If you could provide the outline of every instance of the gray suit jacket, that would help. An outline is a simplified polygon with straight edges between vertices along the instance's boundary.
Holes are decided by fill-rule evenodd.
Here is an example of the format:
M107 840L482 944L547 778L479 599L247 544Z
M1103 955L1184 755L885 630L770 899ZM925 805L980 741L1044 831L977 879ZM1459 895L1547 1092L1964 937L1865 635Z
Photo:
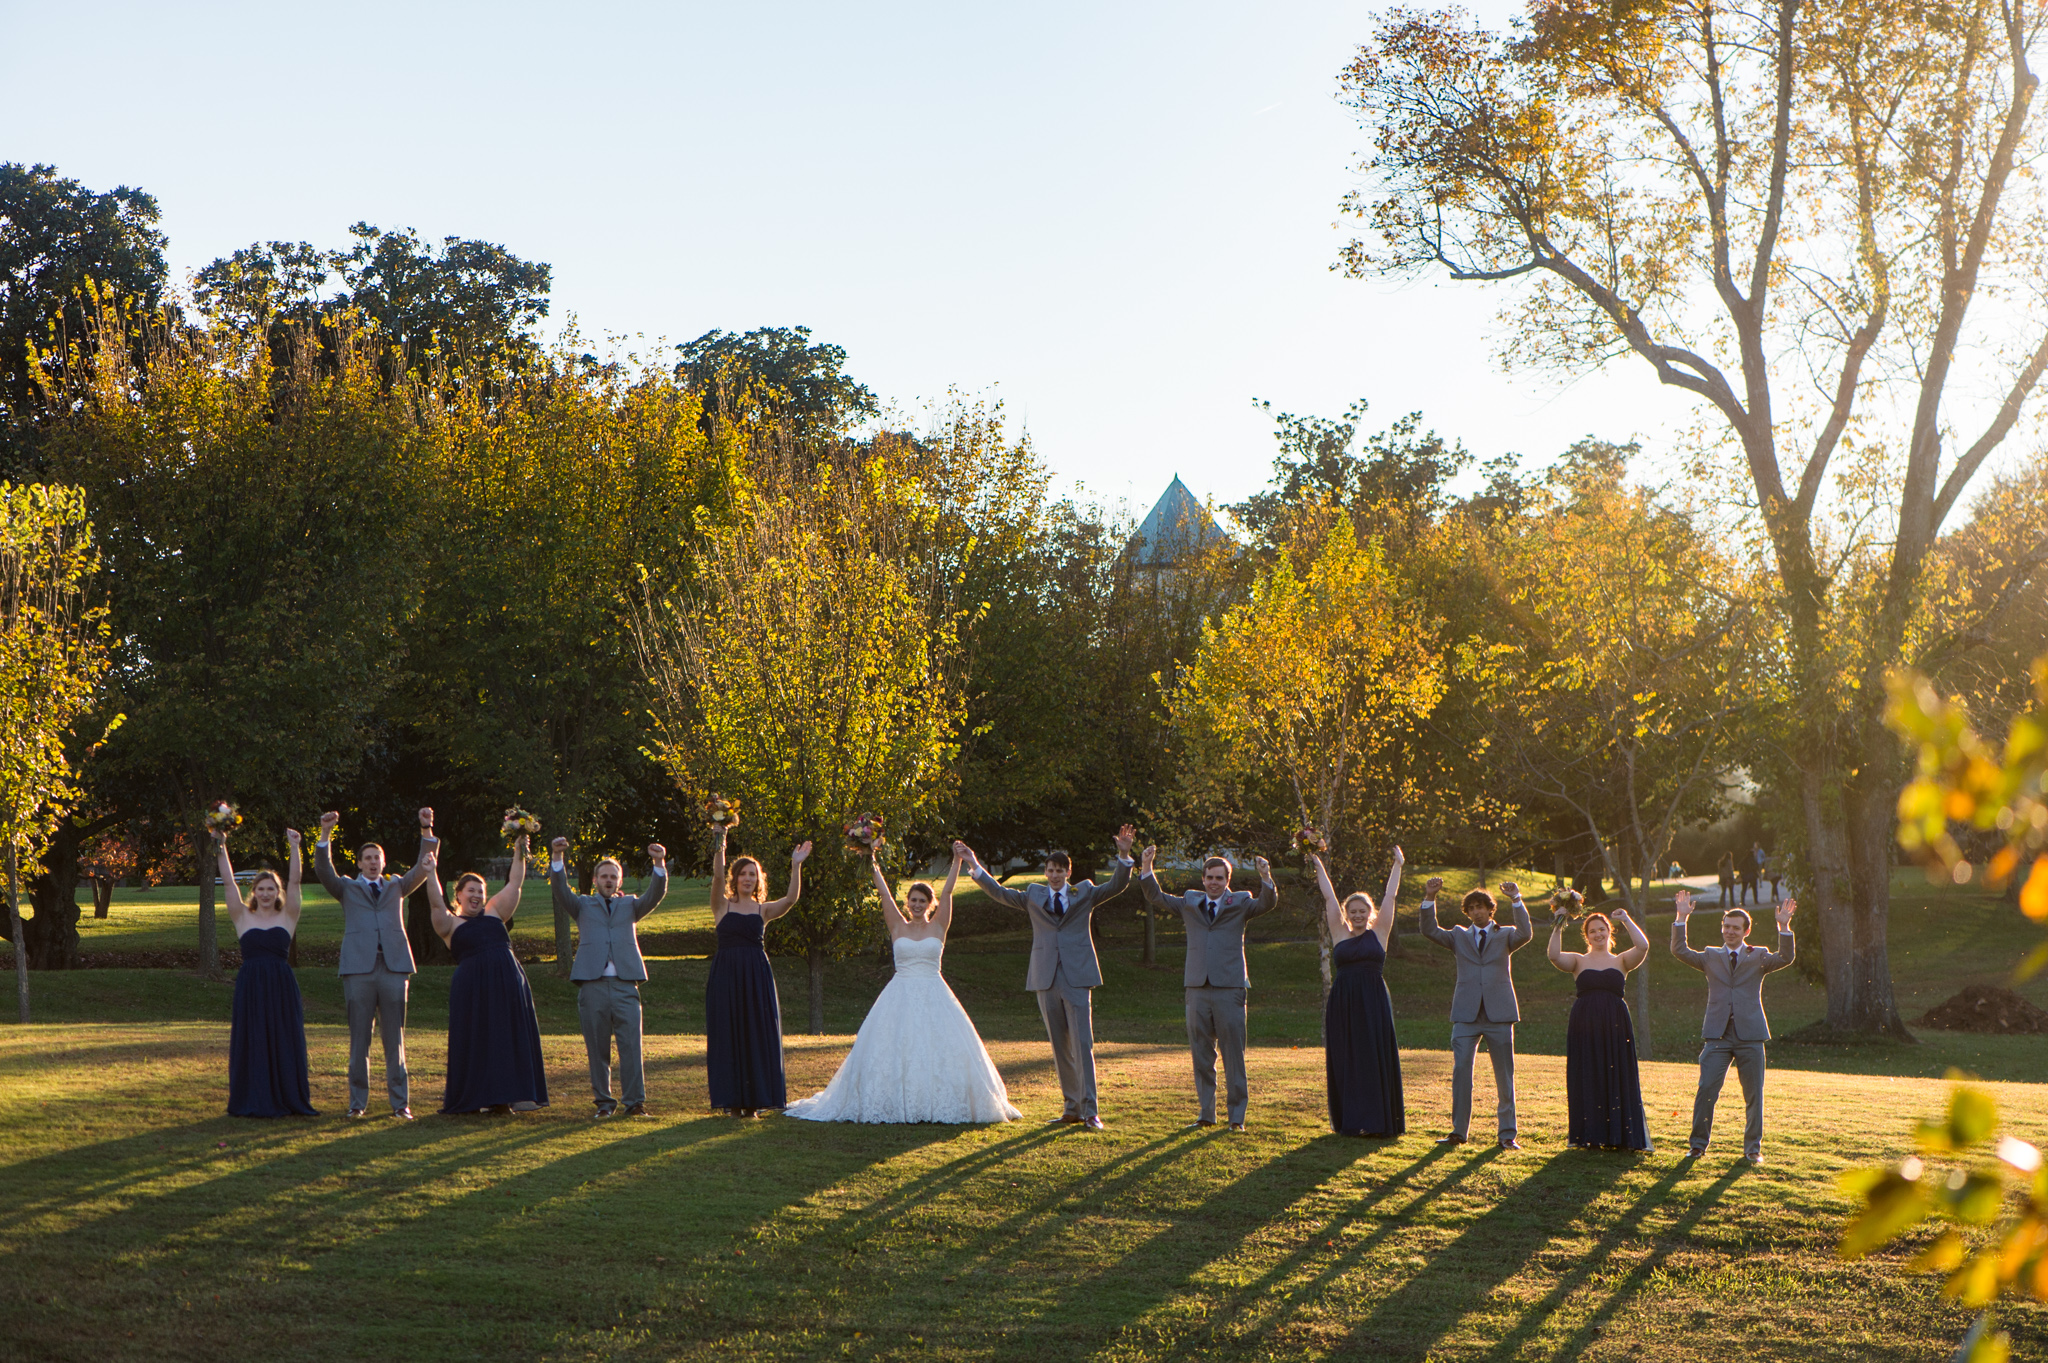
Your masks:
M1685 929L1674 921L1671 951L1682 961L1704 973L1710 985L1702 1033L1704 1039L1718 1039L1727 1033L1732 1019L1735 1038L1744 1041L1769 1041L1770 1033L1761 995L1764 975L1793 963L1795 949L1793 934L1780 931L1776 952L1746 944L1736 950L1737 959L1731 964L1729 950L1722 945L1696 951L1685 941Z
M1132 862L1120 859L1108 883L1098 885L1095 881L1070 882L1065 890L1066 910L1063 917L1054 917L1049 890L1041 883L1028 885L1020 890L1004 886L979 865L970 875L992 901L1027 912L1033 930L1032 947L1025 988L1033 992L1051 988L1057 971L1068 985L1092 988L1103 982L1092 938L1091 918L1094 908L1121 892L1128 884Z
M1423 902L1420 911L1420 928L1425 936L1452 950L1456 961L1456 977L1450 1017L1453 1022L1478 1022L1482 1005L1488 1022L1519 1022L1519 1006L1512 980L1512 953L1534 937L1526 906L1518 899L1511 906L1514 921L1510 925L1496 921L1488 927L1483 951L1477 929L1468 924L1445 929L1438 925L1435 901Z
M655 869L646 889L638 897L621 895L610 897L579 894L570 889L565 868L551 864L549 878L554 903L578 925L578 948L572 964L571 981L582 983L602 978L607 960L614 964L618 979L644 981L648 974L637 943L636 922L654 910L664 897L669 880L665 868Z
M1187 941L1183 986L1249 987L1244 938L1250 920L1277 907L1277 890L1264 882L1257 893L1229 890L1221 900L1213 923L1206 912L1207 895L1201 889L1192 889L1179 896L1166 896L1153 875L1141 876L1141 886L1148 902L1161 909L1178 909L1184 922Z
M334 867L329 842L316 842L314 861L316 876L326 890L342 906L344 925L338 972L343 975L369 973L374 969L381 948L386 970L402 974L415 973L415 962L404 927L403 900L423 882L429 866L423 858L401 877L382 876L374 888L359 877L342 878Z

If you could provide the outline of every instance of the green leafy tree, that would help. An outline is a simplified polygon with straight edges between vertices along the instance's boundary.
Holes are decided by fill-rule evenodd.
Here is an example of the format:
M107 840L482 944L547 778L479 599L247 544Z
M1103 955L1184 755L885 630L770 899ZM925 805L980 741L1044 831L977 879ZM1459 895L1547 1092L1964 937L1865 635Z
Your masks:
M873 392L844 372L846 353L840 346L812 342L809 327L762 327L742 334L714 330L677 347L676 377L701 398L706 436L715 437L721 427L758 427L778 422L809 438L831 434L880 411Z
M20 910L22 866L35 865L50 837L82 795L65 747L67 733L91 711L107 660L105 609L91 600L99 564L81 488L0 483L0 844L4 844L6 887L17 977L20 1021L29 1022L29 946Z
M886 452L843 447L826 456L790 460L771 444L748 463L730 522L708 529L697 549L687 590L646 594L637 634L660 725L652 748L683 790L738 799L753 836L775 840L757 849L772 866L791 843L834 836L839 824L863 813L879 814L899 841L947 799L962 707L957 674L958 617L947 606L947 586L927 546L935 517L931 485ZM811 1031L823 1031L824 962L852 948L872 930L865 865L858 859L826 856L811 863L800 904L786 918L809 959Z
M1778 724L1798 785L1813 902L1819 906L1831 1029L1906 1036L1891 981L1887 937L1892 808L1905 771L1898 741L1883 723L1884 681L1911 653L1935 540L1983 467L2003 447L2048 371L2048 326L2030 303L2048 272L2048 241L2026 171L2048 147L2036 101L2042 18L2032 10L1965 4L1602 5L1583 0L1533 0L1514 39L1476 30L1460 12L1391 11L1343 75L1344 91L1375 139L1367 182L1347 203L1377 239L1352 243L1343 260L1352 274L1440 274L1481 285L1515 281L1506 340L1509 361L1576 376L1631 355L1707 420L1718 463L1702 471L1741 488L1766 539L1784 642L1788 705Z
M231 798L260 831L321 809L321 796L358 768L377 738L381 708L397 682L423 587L427 535L438 495L432 398L410 385L389 386L380 372L383 347L348 334L339 349L308 336L282 371L266 342L222 328L198 332L115 317L95 323L93 344L67 366L66 415L52 425L45 449L52 472L82 487L94 512L115 649L103 706L129 720L84 767L97 822L59 830L71 852L48 859L51 881L37 902L72 906L77 882L77 843L124 821L147 819L165 843L186 832L201 891L199 943L203 968L217 965L212 855L199 825L210 802ZM76 960L75 920L54 963ZM126 342L144 337L143 362L133 364Z
M1357 541L1348 518L1339 516L1311 559L1299 569L1285 552L1253 584L1248 597L1203 631L1201 646L1166 697L1167 711L1186 751L1183 798L1190 809L1240 845L1276 850L1288 844L1290 832L1307 822L1329 836L1333 863L1354 875L1362 874L1368 846L1376 851L1397 836L1398 809L1362 802L1363 776L1390 751L1397 731L1428 715L1443 694L1442 671L1432 635L1386 565L1377 543ZM1331 985L1331 944L1326 921L1319 933L1323 989Z

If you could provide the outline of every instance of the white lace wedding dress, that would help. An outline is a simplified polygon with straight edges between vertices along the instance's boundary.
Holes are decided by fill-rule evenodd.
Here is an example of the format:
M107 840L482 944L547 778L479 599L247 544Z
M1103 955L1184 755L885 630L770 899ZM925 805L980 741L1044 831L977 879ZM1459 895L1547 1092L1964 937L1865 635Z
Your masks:
M898 937L893 945L895 973L862 1023L855 1044L826 1089L816 1095L787 1104L784 1115L808 1120L883 1123L986 1123L1018 1119L1023 1114L1009 1102L1006 1087L969 1017L940 972L944 940Z

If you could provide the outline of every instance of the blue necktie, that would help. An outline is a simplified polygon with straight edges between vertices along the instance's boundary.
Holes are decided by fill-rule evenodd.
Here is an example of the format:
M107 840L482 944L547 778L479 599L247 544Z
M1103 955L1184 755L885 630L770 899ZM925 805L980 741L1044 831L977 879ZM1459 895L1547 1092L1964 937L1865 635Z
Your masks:
M1064 919L1065 908L1063 892L1056 891L1053 896L1053 908L1055 919Z
M1483 955L1487 939L1487 928L1479 928L1477 935L1477 951Z
M1213 925L1217 918L1219 910L1218 901L1214 899L1209 899L1206 903L1206 909L1209 922Z

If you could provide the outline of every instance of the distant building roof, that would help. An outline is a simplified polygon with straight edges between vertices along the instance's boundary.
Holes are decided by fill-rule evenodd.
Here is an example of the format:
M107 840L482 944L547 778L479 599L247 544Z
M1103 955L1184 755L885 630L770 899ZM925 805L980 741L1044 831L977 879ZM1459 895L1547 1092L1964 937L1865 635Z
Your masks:
M1230 538L1217 521L1176 476L1143 521L1137 533L1135 546L1138 564L1148 567L1171 567L1185 559L1190 553Z

